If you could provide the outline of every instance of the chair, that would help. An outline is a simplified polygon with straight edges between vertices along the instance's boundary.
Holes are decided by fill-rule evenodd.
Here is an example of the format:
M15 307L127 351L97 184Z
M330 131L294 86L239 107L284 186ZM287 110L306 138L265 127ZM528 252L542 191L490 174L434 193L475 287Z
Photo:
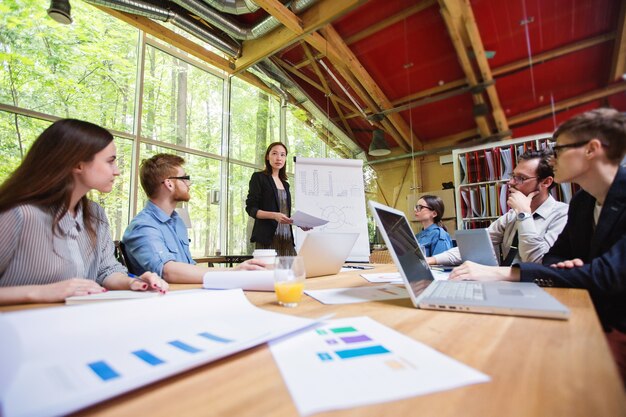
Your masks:
M115 247L114 254L116 258L122 265L126 267L129 273L135 274L135 272L132 268L127 256L123 242L115 239L114 244Z
M373 264L389 264L393 263L393 262L390 255L389 250L374 250L370 255L369 262Z

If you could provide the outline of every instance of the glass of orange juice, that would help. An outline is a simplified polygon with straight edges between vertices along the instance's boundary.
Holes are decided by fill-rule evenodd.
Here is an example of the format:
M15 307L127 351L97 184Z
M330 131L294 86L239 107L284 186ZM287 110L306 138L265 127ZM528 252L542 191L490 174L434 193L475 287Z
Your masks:
M305 274L304 261L302 257L294 256L281 256L276 258L275 262L274 275L275 281L274 285L275 291L279 304L286 307L296 307L300 301L303 293L304 287Z

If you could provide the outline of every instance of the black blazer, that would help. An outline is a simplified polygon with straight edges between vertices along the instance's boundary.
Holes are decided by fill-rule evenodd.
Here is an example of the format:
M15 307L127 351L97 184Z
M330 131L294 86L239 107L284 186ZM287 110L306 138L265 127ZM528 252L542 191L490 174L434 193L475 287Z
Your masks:
M610 188L600 214L597 226L594 231L593 216L596 199L582 189L575 195L570 204L567 223L553 246L543 258L543 264L548 265L564 260L579 258L584 261L584 266L576 268L559 270L535 264L520 264L522 281L533 281L540 285L566 287L583 288L589 291L601 321L607 331L613 328L626 333L626 168L621 166Z
M259 210L275 212L279 212L279 205L278 190L272 177L262 172L256 172L252 174L249 184L249 189L246 201L246 211L255 221L250 240L252 242L259 242L263 244L271 244L278 225L278 221L267 219L257 219L256 215ZM289 189L289 184L285 181L281 181L284 187L287 195L287 207L288 211L287 215L291 217L291 197ZM291 239L293 244L293 235L291 232Z

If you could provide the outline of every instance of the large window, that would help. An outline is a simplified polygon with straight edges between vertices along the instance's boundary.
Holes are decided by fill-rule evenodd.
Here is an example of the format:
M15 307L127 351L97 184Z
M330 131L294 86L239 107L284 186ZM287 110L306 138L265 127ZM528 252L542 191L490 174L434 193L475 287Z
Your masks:
M0 6L0 150L0 183L16 168L37 136L57 118L75 118L90 121L111 130L115 137L120 174L111 193L90 192L90 197L104 207L111 226L112 238L120 239L131 217L145 205L146 197L138 182L131 180L141 160L160 152L180 154L187 161L184 168L192 176L191 201L183 205L189 212L192 226L189 233L193 256L212 255L219 249L222 253L247 254L254 250L249 241L252 222L244 209L250 175L263 167L265 150L270 143L281 140L281 112L287 112L284 140L289 148L288 171L293 174L292 156L315 157L336 156L319 139L305 112L293 107L282 109L279 98L237 78L232 79L178 50L144 34L131 26L84 2L72 2L73 25L60 25L46 15L47 4L33 0L4 0ZM228 144L228 154L221 151ZM297 186L291 177L291 187Z
M235 78L231 83L231 108L229 154L230 158L255 164L259 166L263 165L263 158L266 148L270 143L280 141L279 129L280 119L280 103L276 97L267 95L264 91Z
M312 157L321 158L325 157L325 144L319 138L314 131L313 127L307 124L307 115L303 110L289 105L287 113L287 122L286 126L287 136L287 144L290 150L295 156L306 157Z
M144 85L142 127L141 135L151 139L201 150L209 153L220 154L222 136L223 80L180 59L152 47L147 47L146 51Z
M72 25L61 25L47 17L44 2L32 0L3 0L0 15L0 48L2 69L0 73L0 102L52 115L82 119L121 131L132 131L135 96L138 31L104 13L97 12L97 18L93 18L96 12L93 7L83 2L72 2L75 21Z

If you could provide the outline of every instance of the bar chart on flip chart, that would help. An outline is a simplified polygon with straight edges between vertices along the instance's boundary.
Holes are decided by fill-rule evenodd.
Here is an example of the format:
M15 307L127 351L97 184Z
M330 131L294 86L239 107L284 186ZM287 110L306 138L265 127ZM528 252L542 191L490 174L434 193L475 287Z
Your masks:
M348 258L349 261L360 261L367 262L369 258L369 243L365 202L365 195L363 177L363 160L342 159L303 158L297 157L295 161L295 206L298 210L328 221L325 225L314 228L316 233L359 233L359 236ZM296 248L300 247L307 232L296 227Z

